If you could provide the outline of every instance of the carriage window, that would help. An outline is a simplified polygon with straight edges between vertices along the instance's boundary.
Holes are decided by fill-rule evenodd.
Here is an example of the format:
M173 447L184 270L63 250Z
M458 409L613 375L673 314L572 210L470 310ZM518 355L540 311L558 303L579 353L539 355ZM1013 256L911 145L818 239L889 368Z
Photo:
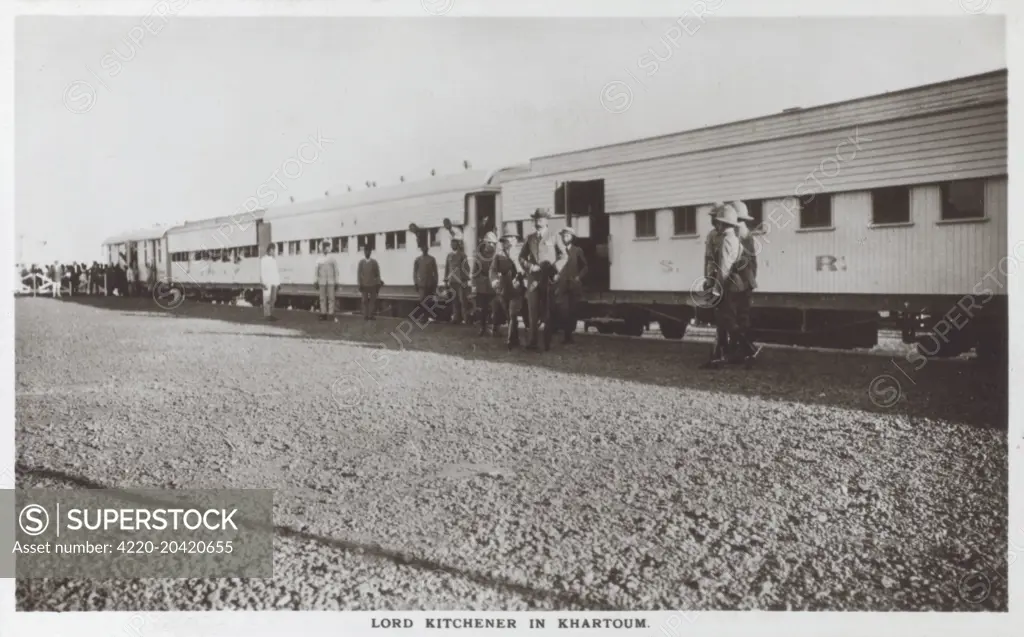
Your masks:
M376 235L372 234L367 234L365 235L359 235L357 239L357 245L360 252L364 250L365 246L369 245L373 251L376 249L375 240Z
M301 241L289 241L288 244L288 255L301 255Z
M385 235L385 249L390 250L401 249L405 247L405 233L393 232L387 232ZM401 241L399 236L399 235L401 235Z
M910 221L910 188L905 186L881 188L871 191L872 201L872 224L887 224L906 223Z
M321 240L319 239L310 239L308 243L309 249L309 254L315 254L319 252L320 248Z
M960 180L947 182L941 185L942 211L941 220L981 219L985 217L984 195L985 181L980 179Z
M348 237L333 237L332 240L332 251L337 253L346 252L348 251Z
M276 251L277 255L284 255L284 242L278 242L276 245Z
M441 244L439 237L439 228L433 228L429 230L429 242L431 247L439 247Z
M764 216L763 213L763 200L753 200L744 202L747 207L749 215L755 220L748 222L748 227L751 231L763 229Z
M800 208L800 228L806 229L813 228L828 228L832 227L832 199L831 194L819 193L809 195L798 200Z
M696 222L697 218L697 212L694 206L672 208L673 216L673 236L689 236L697 234Z
M638 211L634 213L635 219L635 238L657 238L656 223L656 211L652 210L646 210L644 211Z

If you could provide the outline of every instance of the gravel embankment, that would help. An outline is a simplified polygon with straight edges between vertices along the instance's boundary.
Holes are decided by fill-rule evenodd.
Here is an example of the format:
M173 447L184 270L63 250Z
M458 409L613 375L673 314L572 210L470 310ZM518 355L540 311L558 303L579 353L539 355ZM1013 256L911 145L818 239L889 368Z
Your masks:
M275 325L262 322L258 309L189 304L168 315L147 299L104 299L86 302L20 298L16 303L17 448L20 487L78 486L277 489L275 575L272 580L19 581L17 603L22 610L269 608L314 609L802 609L845 610L1006 609L1007 504L1006 379L969 361L934 361L903 376L885 356L775 349L765 352L756 369L699 370L707 345L656 340L584 336L547 354L506 352L500 340L443 324L414 329L402 348L391 334L398 321L319 323L309 313L285 312ZM904 393L891 408L876 407L868 391L874 377L897 377ZM988 584L984 595L959 591L978 571Z

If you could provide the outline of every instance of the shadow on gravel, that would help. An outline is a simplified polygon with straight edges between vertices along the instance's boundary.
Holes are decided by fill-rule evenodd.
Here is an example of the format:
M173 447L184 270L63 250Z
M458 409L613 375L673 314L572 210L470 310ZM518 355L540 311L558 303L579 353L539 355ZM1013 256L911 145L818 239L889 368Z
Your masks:
M867 353L814 351L795 348L766 348L752 370L736 367L714 370L700 370L709 353L708 344L578 333L575 345L564 346L556 340L550 352L507 351L502 337L478 336L474 327L431 324L421 328L408 319L383 317L371 322L354 315L339 315L337 323L319 321L315 312L277 310L278 321L266 322L259 308L187 302L174 310L161 310L150 297L66 297L60 300L140 318L175 318L204 319L246 326L245 331L221 330L212 322L209 330L190 330L197 334L343 341L346 345L387 351L395 357L407 351L431 352L453 357L545 369L549 371L667 387L858 410L922 420L944 420L985 429L1006 429L1008 420L1008 370L994 369L972 360L917 360L896 355L890 358Z
M391 562L399 566L405 566L426 572L441 573L499 591L510 592L530 600L549 602L564 610L617 610L605 601L584 599L572 593L541 590L479 573L465 570L384 548L378 545L364 544L315 534L275 524L272 529L242 520L241 525L272 532L278 536L317 543L330 548ZM116 489L114 487L91 480L85 477L45 468L37 468L16 464L16 475L19 480L32 477L54 480L82 489ZM157 506L167 506L169 503L133 494L129 499L135 502ZM147 609L117 609L122 610L151 610Z

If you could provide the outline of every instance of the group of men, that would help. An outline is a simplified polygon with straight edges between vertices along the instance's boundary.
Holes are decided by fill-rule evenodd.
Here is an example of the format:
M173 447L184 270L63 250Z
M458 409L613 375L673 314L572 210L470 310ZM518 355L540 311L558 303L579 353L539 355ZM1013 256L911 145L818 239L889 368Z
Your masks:
M469 293L474 293L481 335L498 334L501 323L507 323L506 342L510 350L520 346L518 318L522 316L528 330L527 350L549 349L554 332L564 331L563 343L572 343L576 324L576 307L583 295L582 283L589 269L581 247L575 245L576 231L566 226L556 236L548 232L550 213L543 208L533 212L534 231L523 240L515 234L486 233L474 258L469 258L464 249L463 236L457 228L452 229L451 249L441 279L436 259L430 253L426 234L419 235L420 254L413 263L413 280L423 311L436 318L436 308L451 305L451 323L473 322ZM713 227L705 243L705 290L715 306L716 340L708 366L753 361L762 349L750 340L750 310L753 291L757 288L757 248L748 224L754 221L743 201L714 204L711 211ZM339 269L328 239L323 241L316 265L315 280L320 299L320 320L333 318ZM372 244L363 245L364 257L358 264L357 276L365 320L375 320L378 290L383 286L378 263L372 256ZM261 260L261 275L264 287L264 314L270 321L280 282L273 243ZM442 283L446 293L439 293Z
M422 310L430 317L440 318L439 308L451 307L450 317L453 324L471 323L475 314L480 323L480 335L500 335L499 326L507 323L506 342L509 349L520 347L519 316L524 318L529 334L526 349L539 350L542 341L545 350L549 349L554 332L560 329L564 332L563 343L572 343L576 326L575 309L582 296L582 282L587 272L587 264L581 249L574 244L575 231L565 227L556 237L548 232L549 212L539 208L533 215L535 230L523 242L517 234L505 234L499 238L491 231L485 235L474 259L465 254L462 231L452 228L451 252L447 257L442 278L435 258L430 254L428 237L421 232L418 237L421 254L413 263L413 279ZM333 320L339 269L328 239L321 243L314 275L320 303L320 320ZM357 276L365 320L375 320L378 293L383 284L378 263L372 256L372 244L364 244L364 258L358 263ZM261 259L261 279L264 289L263 310L266 320L277 320L272 314L281 281L272 243ZM474 295L475 313L470 308L470 292Z
M755 221L742 201L735 201L728 203L715 203L710 211L713 228L707 236L705 254L705 289L711 296L714 305L716 325L716 341L707 368L727 363L752 363L762 349L750 340L750 311L753 291L757 288L757 246L748 224Z
M324 239L320 244L319 252L315 267L314 285L319 297L320 321L337 320L334 313L336 300L337 283L340 276L339 266L332 250L332 243L330 239ZM383 284L378 263L372 256L373 246L367 242L364 246L364 258L358 263L357 280L362 297L363 315L365 320L376 320L377 295ZM262 304L265 319L271 321L278 320L272 313L276 303L281 280L276 260L276 248L272 242L266 249L260 261L261 280L263 288L263 299Z
M520 347L519 318L523 316L528 332L527 350L550 349L553 334L560 330L564 332L563 343L571 345L576 326L575 307L582 296L582 281L588 271L583 251L574 244L575 233L572 228L563 228L557 237L548 232L549 212L539 208L532 216L535 229L524 241L515 233L506 233L499 238L494 232L487 232L479 246L477 255L471 260L465 252L462 233L456 229L452 230L451 252L446 259L443 279L439 280L437 262L431 255L425 239L420 241L421 255L415 260L413 276L421 306L431 314L437 306L439 282L446 286L445 304L452 304L451 323L456 324L473 321L469 298L473 292L480 328L479 335L500 335L500 325L506 324L506 344L510 350Z

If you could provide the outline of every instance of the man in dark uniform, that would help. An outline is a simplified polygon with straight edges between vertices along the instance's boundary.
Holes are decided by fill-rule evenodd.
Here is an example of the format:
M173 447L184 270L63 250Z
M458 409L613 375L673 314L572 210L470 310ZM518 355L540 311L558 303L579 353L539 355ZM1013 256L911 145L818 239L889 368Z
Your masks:
M425 235L419 239L419 246L422 254L414 260L414 271L413 281L419 297L420 305L429 313L426 303L426 298L436 296L439 276L437 263L435 258L429 254L429 237Z
M488 232L481 243L475 259L473 270L473 286L476 298L476 305L480 313L480 328L479 335L484 336L488 334L488 327L490 322L498 318L497 313L492 311L495 295L495 290L491 283L490 269L497 252L497 236L492 232ZM497 333L498 327L496 321L492 329Z
M383 285L378 262L372 257L373 247L368 241L364 246L364 258L357 264L357 280L362 299L364 320L376 320L377 298L380 290Z
M523 277L516 262L513 250L519 242L518 234L506 234L501 237L501 250L490 263L489 274L491 283L496 293L504 314L508 321L507 338L507 345L509 350L519 346L519 339L518 324L524 290Z
M565 251L560 242L548 233L548 221L551 215L547 210L537 209L532 216L536 230L527 238L520 255L520 266L525 274L527 282L526 294L529 316L529 342L526 349L537 350L540 322L544 322L544 348L549 350L553 329L551 322L551 287L554 276L557 271L555 264L564 260Z
M575 310L583 295L582 282L586 275L588 267L585 257L581 248L573 243L576 236L575 230L569 226L561 230L560 237L563 243L564 253L564 261L560 264L555 286L555 295L559 318L561 325L565 331L563 343L568 344L573 343L573 337L577 324Z

